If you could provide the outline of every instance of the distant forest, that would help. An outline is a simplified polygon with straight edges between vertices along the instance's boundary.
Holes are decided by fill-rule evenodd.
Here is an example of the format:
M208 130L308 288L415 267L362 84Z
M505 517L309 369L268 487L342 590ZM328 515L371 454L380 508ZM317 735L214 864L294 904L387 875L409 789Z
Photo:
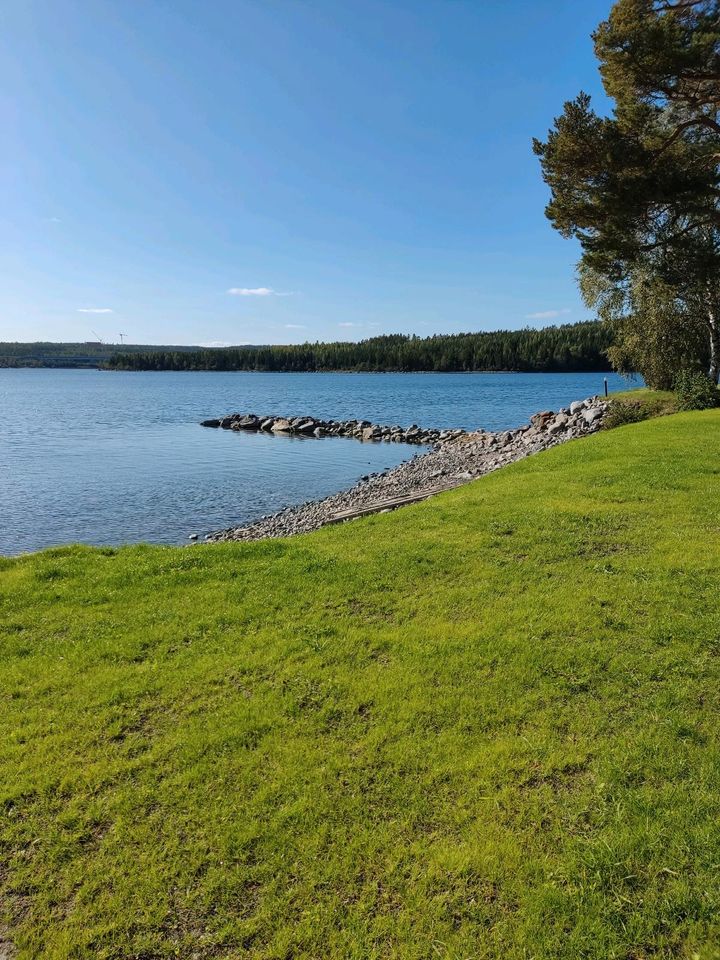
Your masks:
M117 370L179 370L285 372L341 371L396 372L450 372L495 371L554 372L608 371L611 367L605 353L613 340L609 328L595 320L581 323L535 329L433 336L425 338L402 335L380 336L358 342L306 343L301 345L251 346L184 351L171 348L140 352L117 352L106 362L109 368Z
M126 353L139 352L145 354L154 350L166 352L197 351L197 346L164 346L154 347L150 345L123 345L120 349L118 345L91 341L72 343L42 342L0 342L0 367L50 367L95 368L102 366L119 350Z

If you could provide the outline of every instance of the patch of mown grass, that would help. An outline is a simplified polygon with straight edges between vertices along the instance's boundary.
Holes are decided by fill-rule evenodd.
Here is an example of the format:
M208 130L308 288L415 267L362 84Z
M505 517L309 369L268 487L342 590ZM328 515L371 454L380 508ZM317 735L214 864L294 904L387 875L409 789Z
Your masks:
M720 887L720 634L719 411L707 411L629 426L553 449L426 503L285 541L189 548L59 549L0 563L0 665L4 735L0 743L3 922L21 960L161 958L597 958L718 957Z

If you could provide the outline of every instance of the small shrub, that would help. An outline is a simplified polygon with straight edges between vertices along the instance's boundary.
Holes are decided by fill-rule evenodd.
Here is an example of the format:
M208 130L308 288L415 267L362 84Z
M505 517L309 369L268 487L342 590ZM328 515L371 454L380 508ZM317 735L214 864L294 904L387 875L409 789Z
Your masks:
M621 400L613 400L607 413L604 419L603 425L605 429L610 429L632 423L636 423L644 420L648 418L648 411L644 405L633 402Z
M677 398L678 409L682 411L708 409L720 405L720 394L711 379L704 372L691 370L683 370L677 376L674 383L674 388Z

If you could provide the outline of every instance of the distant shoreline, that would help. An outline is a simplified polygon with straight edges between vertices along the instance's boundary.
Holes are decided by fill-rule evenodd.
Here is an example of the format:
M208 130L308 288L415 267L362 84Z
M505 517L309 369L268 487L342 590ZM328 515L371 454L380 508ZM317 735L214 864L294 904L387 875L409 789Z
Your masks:
M407 334L383 334L361 340L310 341L299 344L250 344L221 347L105 343L101 341L63 343L45 342L0 342L0 367L59 368L87 368L132 371L225 372L341 373L491 373L599 373L612 371L606 354L612 343L612 330L597 319L555 326L456 333L439 333L423 337Z
M140 370L114 369L99 365L21 364L5 365L0 364L0 370L81 370L115 374L119 373L142 374L232 374L255 375L336 375L340 374L355 375L361 374L384 375L448 375L457 376L482 374L487 375L560 375L595 374L604 375L614 372L610 369L591 369L585 368L554 370L488 369L456 370L439 371L435 370L354 370L343 369L309 370L203 370L199 369L183 370L160 369L156 370Z

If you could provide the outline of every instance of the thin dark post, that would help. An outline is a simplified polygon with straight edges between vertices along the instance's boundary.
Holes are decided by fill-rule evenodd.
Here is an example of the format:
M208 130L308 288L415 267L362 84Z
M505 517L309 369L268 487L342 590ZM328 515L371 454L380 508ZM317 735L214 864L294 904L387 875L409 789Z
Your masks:
M608 379L604 377L604 389L605 397L608 397Z

